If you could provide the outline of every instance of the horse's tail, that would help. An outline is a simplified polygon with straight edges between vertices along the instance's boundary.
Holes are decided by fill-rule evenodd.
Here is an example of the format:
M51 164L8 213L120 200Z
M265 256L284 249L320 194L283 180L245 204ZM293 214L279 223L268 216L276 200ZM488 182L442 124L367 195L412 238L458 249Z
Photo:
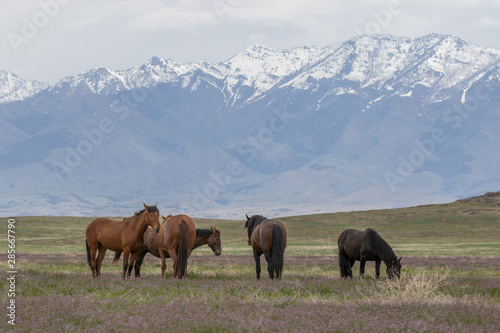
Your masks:
M339 249L339 253L338 257L340 270L341 278L346 278L348 274L348 269L347 267L348 263L346 260L344 253L340 250Z
M182 220L179 226L179 233L178 256L178 270L177 274L178 278L183 278L186 274L187 268L188 252L189 242L190 238L188 226L186 221Z
M350 259L347 255L347 253L345 253L343 244L347 235L346 231L342 232L338 239L338 243L339 253L338 258L341 277L342 278L352 277L352 273L351 268Z
M86 247L87 259L89 267L91 267L91 257L90 248L88 244L88 242L86 239Z
M116 254L115 255L113 259L112 264L114 264L119 261L122 252L118 251L114 253Z
M272 231L272 239L273 244L272 247L271 268L274 272L274 276L278 279L280 278L282 273L284 261L283 235L281 228L277 225L275 225Z

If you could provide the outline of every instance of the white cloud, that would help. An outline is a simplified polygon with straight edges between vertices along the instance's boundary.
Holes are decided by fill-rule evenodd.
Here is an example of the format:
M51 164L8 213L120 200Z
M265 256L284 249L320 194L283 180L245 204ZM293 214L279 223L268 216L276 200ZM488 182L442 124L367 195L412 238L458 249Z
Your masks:
M492 46L500 48L500 41L497 36L500 25L500 0L353 0L349 1L333 0L163 0L96 0L74 1L64 5L56 16L26 45L21 45L19 55L12 52L7 38L0 39L0 48L6 52L0 52L0 67L20 73L31 73L25 77L53 82L69 74L74 74L93 67L104 66L117 69L130 67L155 55L172 58L179 62L206 59L220 61L231 57L253 41L276 48L284 48L308 45L322 46L344 41L355 36L358 30L362 30L371 22L384 19L383 13L393 4L399 2L401 9L400 13L392 14L387 23L380 24L381 32L412 37L420 36L430 33L450 33L482 46ZM0 36L6 36L10 32L21 33L23 16L29 18L40 9L39 0L14 1L0 0Z
M139 15L130 19L128 29L161 30L171 30L189 32L197 32L198 28L209 25L213 26L217 24L216 16L214 12L182 5L183 6L157 8L153 10L142 13Z
M90 26L94 26L98 24L99 22L99 20L97 16L95 16L85 19L79 19L71 22L66 26L69 28L78 28L78 29L82 28L86 28Z
M471 26L473 26L485 28L499 28L500 26L500 19L498 18L493 18L489 16L485 16L487 17L483 17L478 20L474 22L472 22Z

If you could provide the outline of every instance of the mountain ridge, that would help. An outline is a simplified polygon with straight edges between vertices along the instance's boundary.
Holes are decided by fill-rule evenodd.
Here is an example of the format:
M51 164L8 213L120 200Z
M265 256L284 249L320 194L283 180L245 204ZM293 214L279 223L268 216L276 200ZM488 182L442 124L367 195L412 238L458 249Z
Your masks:
M138 65L120 71L98 68L63 79L38 91L32 90L0 103L0 134L3 143L0 147L0 194L5 202L0 214L23 214L20 209L32 214L99 213L117 215L135 200L167 200L172 211L192 211L209 217L233 217L236 211L257 209L271 216L291 212L296 214L365 208L384 208L454 200L493 190L500 186L500 174L494 166L500 164L495 148L500 138L495 129L499 122L500 50L475 46L455 36L433 34L416 38L379 34L359 36L345 42L325 47L299 47L282 51L254 43L227 60L215 64L204 61L181 64L165 58L153 57ZM25 208L27 202L34 203L32 208Z
M281 73L275 76L281 78L305 71L308 76L315 77L307 73L307 67L320 65L326 58L339 59L339 53L342 49L362 43L366 46L373 47L368 41L377 41L381 50L380 43L385 42L406 43L407 50L417 47L425 39L425 45L429 46L429 40L433 40L430 48L434 48L442 42L454 43L466 46L489 54L496 59L489 64L500 61L500 51L493 48L481 48L452 35L430 34L419 38L397 37L386 34L374 34L372 35L361 35L345 42L323 47L297 47L290 49L275 49L262 45L254 43L227 60L217 63L209 63L205 61L182 63L178 63L167 58L153 57L140 64L124 70L113 70L106 68L95 68L83 73L64 78L52 85L41 83L45 89L63 89L65 85L78 86L82 79L86 81L91 78L98 82L95 76L112 77L119 81L109 82L119 86L112 89L103 87L91 88L89 92L101 94L108 94L123 90L129 90L137 88L147 88L155 84L171 82L195 71L200 70L216 79L225 80L231 79L237 81L237 72L241 75L256 76L267 70L255 70L255 66L244 70L240 67L252 62L247 60L253 56L256 61L269 62L269 58L282 56L286 58L292 56L299 64L288 63L287 66L296 70L281 69ZM156 80L144 82L144 78L137 75L142 70L146 69L145 78L152 78L156 74ZM272 61L271 66L277 66L283 59ZM351 73L351 78L356 78L360 73ZM235 70L231 71L230 66L236 62ZM20 96L33 96L32 92ZM12 98L2 102L9 102L13 100L20 100ZM393 77L394 71L385 76ZM254 57L257 53L261 57ZM268 84L266 88L273 87ZM352 52L347 52L347 56ZM326 72L322 70L322 75Z

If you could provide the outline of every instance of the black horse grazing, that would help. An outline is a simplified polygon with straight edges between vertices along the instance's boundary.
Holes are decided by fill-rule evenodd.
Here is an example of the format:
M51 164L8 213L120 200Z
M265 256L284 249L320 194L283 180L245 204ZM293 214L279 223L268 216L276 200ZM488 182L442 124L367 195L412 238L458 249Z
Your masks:
M287 243L287 233L283 224L276 220L269 220L265 217L259 215L255 215L249 218L247 214L246 216L247 220L245 224L248 234L248 245L252 246L254 258L256 263L256 269L257 279L260 279L261 266L260 265L260 257L263 253L267 262L269 275L272 280L274 278L279 279L282 274L284 259L284 253Z
M400 277L401 263L402 256L398 259L392 249L388 244L375 230L369 228L364 231L349 229L342 232L338 238L339 256L339 264L342 278L352 277L352 267L356 260L360 261L360 276L363 276L366 261L375 261L376 265L376 278L378 279L380 275L380 265L383 260L387 267L386 272L389 278Z

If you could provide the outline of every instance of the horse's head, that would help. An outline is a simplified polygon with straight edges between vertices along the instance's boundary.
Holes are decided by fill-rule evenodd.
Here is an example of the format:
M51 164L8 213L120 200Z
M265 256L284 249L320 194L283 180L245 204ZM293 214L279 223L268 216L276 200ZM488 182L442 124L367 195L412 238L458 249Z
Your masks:
M399 279L400 277L400 272L402 267L401 262L402 257L399 258L395 257L392 262L392 265L389 267L388 265L386 272L389 278L391 279L395 277Z
M160 228L159 216L160 214L157 205L153 206L147 206L144 202L143 204L145 208L144 214L145 213L146 215L145 220L146 218L146 224L150 226L158 233Z
M222 255L221 254L222 249L221 244L221 238L220 231L215 228L211 227L211 234L207 240L207 245L212 249L216 256Z
M248 245L252 246L251 245L251 240L250 240L252 232L256 226L260 224L263 221L267 219L267 218L261 215L254 215L250 217L246 214L246 218L247 220L245 224L244 228L247 228L248 240Z
M250 242L251 229L250 231L249 226L250 216L249 218L247 214L246 215L245 213L246 218L246 222L245 223L244 228L247 228L248 234L248 239L247 241L249 246L251 246L251 240Z

